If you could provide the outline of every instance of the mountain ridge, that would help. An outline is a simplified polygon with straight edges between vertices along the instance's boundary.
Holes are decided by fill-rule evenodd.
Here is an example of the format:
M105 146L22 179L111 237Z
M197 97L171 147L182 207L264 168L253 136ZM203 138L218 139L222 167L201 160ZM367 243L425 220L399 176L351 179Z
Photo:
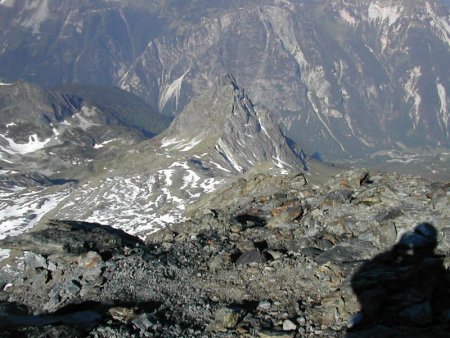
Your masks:
M22 187L18 190L10 189L4 192L4 197L21 203L4 203L2 211L7 216L2 224L6 231L3 235L15 231L24 231L31 225L38 227L50 219L75 219L108 224L113 221L125 230L144 238L153 232L183 219L186 207L204 194L215 190L221 185L246 172L286 173L306 170L306 159L300 148L296 150L292 143L284 137L275 121L271 119L271 114L255 106L229 74L218 79L212 87L201 96L190 103L183 112L179 114L168 129L155 137L141 142L115 148L114 143L108 144L110 156L103 155L91 162L83 163L65 172L65 178L79 178L79 181L59 186L39 187L30 195L28 189ZM184 119L195 125L195 128L187 128ZM307 172L311 177L317 174L315 169ZM27 216L34 218L31 223ZM19 214L18 208L23 208Z
M158 2L151 5L136 1L118 2L104 1L76 6L63 4L57 8L46 2L49 15L36 3L29 3L25 12L19 6L29 2L16 0L0 7L6 19L0 41L4 47L0 53L0 72L7 80L34 75L37 81L58 84L65 82L112 84L137 94L158 111L173 116L182 111L187 104L212 84L215 78L224 73L232 73L258 106L266 106L280 123L284 134L303 147L310 154L318 152L327 160L340 160L364 157L378 151L426 146L449 148L449 87L448 79L450 40L449 7L440 1L380 1L334 2L322 1L306 2L266 0L257 4L247 1L199 1L187 4L180 1ZM58 72L49 72L50 63L46 61L30 63L30 52L40 55L47 53L46 45L51 45ZM18 69L12 62L19 52L24 66ZM16 33L22 38L15 41L7 40ZM62 50L73 50L73 56L63 54ZM64 25L62 18L68 18L71 25ZM30 42L35 42L31 50L26 49ZM42 35L39 31L55 33Z
M168 123L168 118L152 113L149 107L138 98L119 89L102 88L77 86L67 87L56 90L47 90L30 83L21 81L0 86L0 160L4 169L15 170L39 170L48 175L53 175L68 169L74 165L91 161L101 155L105 155L112 142L125 145L139 142L161 131ZM150 120L140 124L138 128L135 121L143 118ZM113 94L115 99L109 99ZM82 91L89 91L89 95Z

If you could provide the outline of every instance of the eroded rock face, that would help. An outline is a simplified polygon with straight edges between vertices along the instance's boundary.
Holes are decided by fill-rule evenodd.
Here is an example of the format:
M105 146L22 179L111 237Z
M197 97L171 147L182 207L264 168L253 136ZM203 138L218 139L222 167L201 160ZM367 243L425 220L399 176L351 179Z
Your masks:
M152 2L128 0L117 5L117 1L101 0L93 2L88 0L34 3L26 7L19 1L7 1L0 4L1 26L0 74L8 81L23 78L48 87L64 83L92 83L118 86L142 97L155 109L166 114L182 111L186 104L212 83L216 77L228 72L233 73L258 105L265 105L276 114L288 136L312 153L316 151L328 158L338 159L359 156L382 149L399 149L399 143L411 147L449 145L450 137L448 126L449 86L448 75L449 62L448 6L439 1L412 2L407 0L352 1L262 0L258 2L238 0L203 0L193 3L180 0Z
M419 336L425 332L444 335L449 324L450 286L448 232L448 203L449 193L444 184L434 184L414 178L392 174L370 174L362 169L341 173L324 187L308 186L302 176L290 175L276 177L261 175L241 180L199 201L187 211L185 222L153 234L147 243L107 226L78 222L56 221L39 230L1 241L0 247L12 249L8 270L3 267L0 322L5 332L35 337L37 322L44 326L39 332L53 336L74 330L78 335L123 337L130 336L250 337L369 336L373 334ZM83 327L69 326L71 317L84 314L90 318ZM440 205L433 199L439 189ZM417 226L421 221L431 224Z

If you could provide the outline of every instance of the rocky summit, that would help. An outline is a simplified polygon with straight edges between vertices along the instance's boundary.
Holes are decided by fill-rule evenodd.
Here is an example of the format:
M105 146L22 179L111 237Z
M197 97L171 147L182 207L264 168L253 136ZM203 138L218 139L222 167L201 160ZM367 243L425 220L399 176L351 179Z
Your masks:
M450 326L450 232L449 183L429 182L410 176L353 170L339 174L322 187L313 185L304 174L291 174L282 176L248 175L196 201L186 211L185 221L152 234L143 241L111 226L75 221L49 221L27 233L1 240L0 244L9 257L1 261L0 326L3 337L298 337L448 337Z

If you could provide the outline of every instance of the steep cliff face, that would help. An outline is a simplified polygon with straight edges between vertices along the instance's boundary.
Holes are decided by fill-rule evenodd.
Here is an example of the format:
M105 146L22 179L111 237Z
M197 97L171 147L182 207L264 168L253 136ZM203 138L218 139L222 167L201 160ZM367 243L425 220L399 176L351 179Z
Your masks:
M284 136L281 132L277 122L273 118L270 112L254 105L247 95L238 86L234 78L230 74L217 79L211 88L200 98L187 105L186 109L178 115L164 139L162 144L176 144L189 140L204 147L211 149L210 156L224 168L231 172L235 171L242 172L257 164L266 163L275 163L278 168L286 170L307 166L300 149L296 149L295 144Z
M8 201L0 205L1 211L5 217L0 224L3 230L0 236L22 232L45 219L75 219L117 224L122 228L144 237L156 230L183 219L185 207L205 194L212 191L225 182L244 172L261 170L274 173L300 172L306 168L305 160L299 148L291 141L285 138L269 112L256 108L231 76L224 76L215 81L213 86L197 99L192 101L165 132L150 140L128 146L120 144L120 139L90 147L91 151L100 155L93 161L88 160L77 164L69 173L76 173L82 177L77 185L50 186L43 184L31 187L14 185L14 181L18 182L20 178L5 174L0 180L6 181L0 195Z
M284 173L293 171L299 172L306 168L302 153L283 136L268 112L257 109L232 77L228 75L217 79L210 88L192 102L180 113L167 130L159 136L133 147L113 160L104 163L105 169L104 173L91 179L74 191L56 208L45 217L49 218L68 219L73 218L106 223L116 222L122 228L144 237L156 230L184 219L185 208L206 193L212 192L224 183L251 169L257 171L254 166L263 168L264 172Z
M398 142L408 146L435 145L449 145L448 91L449 43L448 8L432 2L411 2L362 1L349 3L316 1L300 4L296 2L266 3L260 6L245 6L237 11L228 11L213 17L205 18L202 25L174 39L157 39L148 47L134 67L120 82L123 87L138 92L166 112L176 111L213 77L225 71L233 73L257 103L265 105L277 113L287 134L311 152L318 150L328 156L338 157L359 154L376 149L395 147ZM147 87L155 88L156 82L160 92L155 98L151 91L144 92ZM137 74L146 74L145 79Z
M158 132L169 123L166 117L152 113L148 105L134 95L116 88L102 87L94 87L61 88L57 90L46 90L30 83L21 81L13 83L0 85L0 167L6 170L38 170L48 175L54 175L61 171L105 156L111 147L117 152L121 148L142 141L147 138L154 126ZM137 122L143 118L152 120L146 127L137 127ZM83 92L82 88L90 94Z
M287 135L311 153L319 151L323 157L335 159L353 157L383 149L420 146L448 146L450 141L449 120L449 99L450 39L449 6L441 1L373 0L343 1L290 1L268 0L256 2L242 0L228 1L157 1L150 4L140 1L89 1L53 3L49 1L6 0L1 3L0 72L8 81L23 77L47 85L65 82L104 83L118 85L142 97L156 110L172 116L182 111L188 102L212 85L214 79L230 72L248 92L255 104L268 107Z
M1 73L10 81L20 78L41 84L50 85L72 82L103 84L113 84L134 61L149 39L156 37L159 31L160 19L149 10L138 8L127 2L97 0L65 1L56 2L45 0L7 0L0 3L0 22Z

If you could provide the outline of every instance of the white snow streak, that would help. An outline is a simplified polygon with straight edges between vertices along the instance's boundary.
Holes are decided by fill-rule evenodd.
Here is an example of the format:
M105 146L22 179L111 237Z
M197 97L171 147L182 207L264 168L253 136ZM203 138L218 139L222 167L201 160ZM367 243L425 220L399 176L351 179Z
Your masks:
M49 138L43 141L39 141L37 134L30 135L28 143L23 144L21 143L17 143L13 140L9 138L4 135L0 134L0 137L8 142L8 146L4 147L0 145L0 149L8 153L13 154L25 154L33 152L43 148L50 142L51 138Z
M255 109L255 111L258 121L259 125L261 128L261 129L266 135L270 140L271 138L266 129L262 123L260 116L257 109Z
M166 105L168 101L174 97L175 97L176 108L177 106L178 108L178 101L180 96L182 83L184 78L187 74L189 72L189 68L184 74L174 81L169 85L164 87L161 94L159 104L159 109L162 110Z
M176 139L176 138L171 139L165 138L164 138L161 143L161 147L163 148L168 147L172 145L180 143L181 141Z
M406 93L405 100L407 103L411 98L413 101L413 106L410 115L413 121L413 129L416 128L420 118L420 107L422 100L418 90L417 85L419 80L422 75L420 66L416 66L409 72L409 78L405 85L405 89Z
M161 147L163 148L172 147L168 150L178 150L184 152L186 152L192 149L200 143L202 142L202 138L198 137L195 137L194 139L188 140L172 138L173 139L164 138L161 143Z
M228 173L231 173L231 171L223 167L219 164L215 162L211 161L211 163L217 167L219 169Z
M275 157L272 158L278 162L274 165L280 169L281 169L281 174L288 174L288 171L284 169L287 167L291 167L291 166L280 158L279 154Z
M330 129L320 115L319 111L313 100L311 96L311 92L308 92L307 96L313 108L313 109L317 116L319 120L324 126L330 135L338 144L343 151L346 152L346 151L341 143L334 135Z
M400 17L402 13L402 8L395 6L383 6L377 2L373 2L369 5L368 12L368 16L370 20L379 21L383 23L387 20L389 26L392 26Z
M448 139L449 136L449 124L448 126L449 118L449 113L447 109L447 99L446 90L444 86L440 83L437 83L437 89L440 100L440 116L439 123L442 121L445 127L445 131Z
M346 22L351 26L355 26L356 24L356 19L345 9L341 9L339 12L340 15L342 19Z
M113 140L108 140L103 142L99 144L95 144L94 147L95 149L99 149L103 147L107 144L112 142L116 140L117 139L111 139Z
M215 147L217 151L219 151L230 163L238 172L242 172L243 168L240 166L234 158L233 153L222 139L219 139Z

